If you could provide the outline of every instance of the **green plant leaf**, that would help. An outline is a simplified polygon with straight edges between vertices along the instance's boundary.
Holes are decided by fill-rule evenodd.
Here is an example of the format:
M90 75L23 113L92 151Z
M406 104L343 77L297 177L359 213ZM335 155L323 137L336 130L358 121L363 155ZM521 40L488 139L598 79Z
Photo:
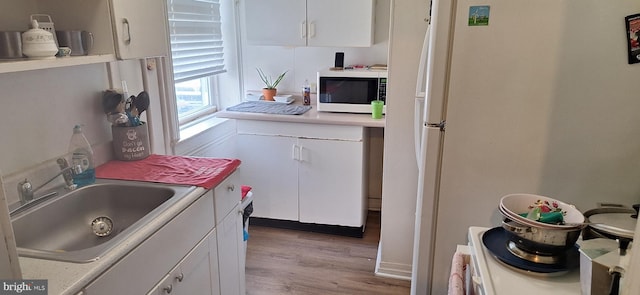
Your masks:
M288 71L286 71L281 74L277 77L275 81L271 78L271 76L266 75L260 68L256 68L260 78L263 82L265 84L265 88L270 89L276 89L277 86L282 80Z

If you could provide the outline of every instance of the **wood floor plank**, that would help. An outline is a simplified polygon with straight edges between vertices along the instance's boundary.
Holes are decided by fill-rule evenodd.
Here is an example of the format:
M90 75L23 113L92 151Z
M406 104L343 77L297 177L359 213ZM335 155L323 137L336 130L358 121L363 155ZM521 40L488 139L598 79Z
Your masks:
M250 225L246 264L246 274L247 294L252 295L299 294L303 295L360 294L387 294L392 295L409 294L410 288L409 281L374 276L375 264L380 231L379 220L380 216L378 212L369 212L364 238L356 238Z

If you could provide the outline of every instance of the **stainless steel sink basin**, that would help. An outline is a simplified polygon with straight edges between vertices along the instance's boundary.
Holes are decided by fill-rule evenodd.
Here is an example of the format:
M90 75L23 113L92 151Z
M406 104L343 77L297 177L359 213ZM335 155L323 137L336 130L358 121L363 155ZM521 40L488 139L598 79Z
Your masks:
M137 182L106 180L62 194L12 217L12 223L16 239L17 251L20 256L75 262L86 262L95 261L159 214L195 187L175 186ZM113 222L109 229L109 221Z

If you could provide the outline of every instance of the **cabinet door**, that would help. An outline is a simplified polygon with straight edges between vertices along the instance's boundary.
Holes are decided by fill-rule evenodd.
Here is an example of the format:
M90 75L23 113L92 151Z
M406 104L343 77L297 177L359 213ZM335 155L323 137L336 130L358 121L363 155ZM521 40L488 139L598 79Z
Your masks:
M146 294L149 295L165 295L169 293L173 293L173 278L172 273L169 273L155 286Z
M168 56L167 25L166 3L162 0L138 0L134 1L126 0L111 0L112 16L112 20L115 36L116 52L119 59L132 59L148 57L164 56Z
M195 248L191 254L187 256L179 266L179 272L173 273L174 280L177 281L176 287L177 294L217 294L219 293L213 290L219 286L212 286L212 275L210 262L211 260L211 256L217 256L217 252L211 252L211 248L209 245L209 239L205 238L198 247ZM209 234L215 236L215 230Z
M293 160L296 144L296 139L291 137L244 134L237 134L238 155L242 162L242 167L238 171L243 183L252 187L255 195L253 216L258 217L298 221L298 207L297 162Z
M242 216L239 210L239 205L224 218L222 223L217 226L218 259L220 270L220 294L245 294L245 266L241 264L241 260L240 251L244 251L242 225Z
M171 270L148 294L158 295L177 294L208 294L215 295L220 294L217 284L213 286L213 282L217 282L218 269L217 260L217 245L211 246L211 242L216 243L216 231L214 229ZM211 263L215 261L215 266Z
M220 269L218 256L217 235L217 229L214 229L212 233L208 237L209 241L208 242L210 254L209 257L209 264L211 272L211 279L212 295L221 295L220 282L220 275L221 271Z
M364 211L366 199L364 195L363 163L363 142L308 139L300 139L301 153L299 165L299 222L361 227L364 223Z
M247 45L269 45L292 46L306 46L306 2L303 0L244 0L244 16L247 40Z
M113 265L86 287L83 291L88 295L103 294L142 294L148 290L175 267L203 238L207 236L214 227L214 221L212 217L214 213L213 193L209 191L201 197L121 259Z
M348 47L367 47L373 45L373 36L374 0L307 0L308 46L325 46Z

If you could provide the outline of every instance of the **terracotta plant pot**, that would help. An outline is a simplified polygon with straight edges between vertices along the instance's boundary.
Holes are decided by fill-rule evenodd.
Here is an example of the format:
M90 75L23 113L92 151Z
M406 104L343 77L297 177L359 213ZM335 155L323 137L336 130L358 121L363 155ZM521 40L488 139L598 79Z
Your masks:
M263 96L265 101L274 101L274 98L273 98L276 94L277 93L277 89L271 89L263 88L262 91Z

